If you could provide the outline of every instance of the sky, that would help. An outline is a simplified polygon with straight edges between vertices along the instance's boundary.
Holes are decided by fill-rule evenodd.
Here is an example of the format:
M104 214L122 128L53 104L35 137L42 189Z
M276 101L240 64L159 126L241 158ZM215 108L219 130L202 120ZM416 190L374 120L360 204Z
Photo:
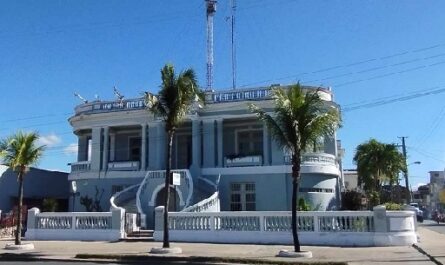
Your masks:
M406 136L410 181L414 189L419 183L429 183L429 171L445 169L445 140L443 136L445 109L445 1L330 0L237 0L235 26L237 87L249 87L300 82L304 85L331 87L336 101L342 108L343 126L337 134L346 153L343 162L345 168L355 168L352 158L357 145L373 138L383 142L401 144L399 136ZM37 130L42 137L39 143L48 145L45 155L38 166L46 169L69 171L67 163L75 161L76 139L67 120L73 113L74 107L81 102L72 95L75 91L90 101L96 97L106 100L113 99L113 86L128 98L139 97L143 91L157 92L160 84L160 68L167 63L173 63L178 71L191 67L197 72L200 85L206 87L206 21L204 0L130 1L98 0L58 1L15 1L2 0L0 32L0 138L6 137L19 130ZM232 83L231 66L230 0L218 0L214 29L214 88L218 90L230 88ZM421 161L420 165L410 163Z

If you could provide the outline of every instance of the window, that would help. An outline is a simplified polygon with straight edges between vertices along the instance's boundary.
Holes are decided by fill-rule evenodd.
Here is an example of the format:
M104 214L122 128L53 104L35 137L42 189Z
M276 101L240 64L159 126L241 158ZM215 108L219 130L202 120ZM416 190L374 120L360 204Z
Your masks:
M91 161L92 147L92 140L91 136L88 136L86 142L87 146L86 151L86 161Z
M256 202L255 183L231 183L230 188L231 188L230 207L230 211L256 211Z
M253 130L251 131L238 131L237 134L237 144L236 149L238 154L249 155L261 155L263 152L263 134L262 130Z
M129 161L139 161L141 156L141 138L139 137L129 138Z

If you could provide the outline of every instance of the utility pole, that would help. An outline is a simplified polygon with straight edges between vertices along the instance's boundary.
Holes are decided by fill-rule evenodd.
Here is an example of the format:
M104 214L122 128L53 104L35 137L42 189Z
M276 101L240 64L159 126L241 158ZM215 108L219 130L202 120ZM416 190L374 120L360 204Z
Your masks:
M408 172L407 158L406 151L405 138L409 138L405 136L401 136L403 137L397 137L402 139L402 151L405 161L405 169L403 173L404 175L405 181L405 185L407 190L406 201L407 199L407 204L410 204L411 200L411 192L409 187Z

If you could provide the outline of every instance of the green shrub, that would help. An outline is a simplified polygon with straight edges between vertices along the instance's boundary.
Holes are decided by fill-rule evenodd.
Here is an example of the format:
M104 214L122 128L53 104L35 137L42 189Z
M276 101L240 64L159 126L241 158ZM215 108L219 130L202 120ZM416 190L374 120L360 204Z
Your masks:
M403 210L402 209L402 205L400 204L395 203L391 202L387 202L389 203L385 203L384 205L386 208L386 210L395 211Z
M309 204L303 199L305 198L300 198L298 201L298 205L297 210L300 211L308 211L312 210L309 208L311 208Z
M52 198L45 198L42 203L42 211L47 212L53 212L57 211L58 205L58 203L56 199Z
M342 194L342 210L360 210L362 206L362 195L360 192L354 191L348 191Z

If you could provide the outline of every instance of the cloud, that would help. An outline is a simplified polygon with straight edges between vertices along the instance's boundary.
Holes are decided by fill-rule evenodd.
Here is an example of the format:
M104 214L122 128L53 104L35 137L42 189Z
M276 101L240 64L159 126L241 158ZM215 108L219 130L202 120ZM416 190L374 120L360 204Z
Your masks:
M70 144L66 147L63 149L65 150L63 150L66 155L70 155L77 154L78 150L78 144L76 143L72 143Z
M45 136L40 136L37 142L39 146L40 145L44 145L48 147L53 147L60 143L61 143L61 138L55 134L53 133Z
M427 185L424 183L419 183L415 184L413 187L412 185L412 190L415 191L417 191L420 186Z

